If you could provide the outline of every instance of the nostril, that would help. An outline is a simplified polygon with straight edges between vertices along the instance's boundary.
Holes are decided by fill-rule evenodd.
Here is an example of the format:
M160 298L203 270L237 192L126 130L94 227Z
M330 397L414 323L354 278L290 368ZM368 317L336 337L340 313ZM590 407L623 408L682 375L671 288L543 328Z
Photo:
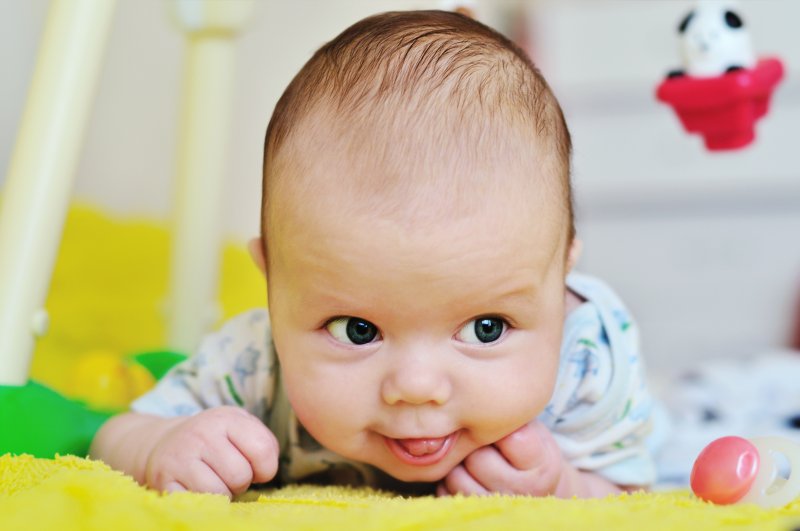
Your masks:
M800 429L800 414L799 414L786 418L786 423L788 427L796 429Z

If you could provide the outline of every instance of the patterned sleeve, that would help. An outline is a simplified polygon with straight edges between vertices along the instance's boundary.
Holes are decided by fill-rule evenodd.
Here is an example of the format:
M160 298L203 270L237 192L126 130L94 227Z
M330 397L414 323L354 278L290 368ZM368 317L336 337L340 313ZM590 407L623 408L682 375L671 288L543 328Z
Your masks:
M241 314L226 322L220 330L205 337L195 355L171 369L152 390L131 404L131 411L166 417L192 415L209 408L226 405L241 407L260 418L266 419L272 406L275 383L276 362L272 347L269 320L266 310L260 309Z
M647 441L653 422L653 401L647 388L642 361L640 357L637 327L621 302L611 290L597 280L573 274L568 281L572 289L588 300L569 315L565 323L558 380L551 400L540 418L550 428L564 455L576 468L594 472L619 485L644 486L656 482L656 468Z

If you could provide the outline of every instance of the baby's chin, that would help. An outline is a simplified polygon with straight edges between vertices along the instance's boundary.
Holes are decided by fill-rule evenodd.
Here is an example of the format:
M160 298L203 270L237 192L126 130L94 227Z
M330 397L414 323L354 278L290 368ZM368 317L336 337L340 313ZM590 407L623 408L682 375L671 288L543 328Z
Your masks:
M432 483L437 482L446 477L449 473L458 463L452 464L438 463L437 465L422 467L415 467L399 465L397 466L380 466L383 464L373 464L379 469L398 480L409 483Z

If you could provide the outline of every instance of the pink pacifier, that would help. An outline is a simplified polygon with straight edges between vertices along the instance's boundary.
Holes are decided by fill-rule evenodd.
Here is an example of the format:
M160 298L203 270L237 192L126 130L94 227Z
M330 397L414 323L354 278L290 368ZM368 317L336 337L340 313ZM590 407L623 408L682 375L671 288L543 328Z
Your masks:
M754 503L766 508L781 507L800 497L800 444L778 437L758 437L750 440L734 436L727 436L713 441L698 455L691 473L690 483L692 490L698 498L722 505L737 503ZM784 478L779 475L778 465L775 460L775 454L783 455L790 467L788 477Z

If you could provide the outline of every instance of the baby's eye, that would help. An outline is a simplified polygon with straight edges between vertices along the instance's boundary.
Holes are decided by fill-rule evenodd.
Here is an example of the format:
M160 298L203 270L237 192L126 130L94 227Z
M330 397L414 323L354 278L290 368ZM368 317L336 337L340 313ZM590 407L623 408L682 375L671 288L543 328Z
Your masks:
M380 338L377 327L369 321L355 317L338 317L327 323L326 328L331 335L337 340L343 343L351 343L357 345L361 345L370 343Z
M480 317L468 322L457 334L457 339L466 343L475 344L485 344L495 342L502 336L508 325L504 320L498 317Z

